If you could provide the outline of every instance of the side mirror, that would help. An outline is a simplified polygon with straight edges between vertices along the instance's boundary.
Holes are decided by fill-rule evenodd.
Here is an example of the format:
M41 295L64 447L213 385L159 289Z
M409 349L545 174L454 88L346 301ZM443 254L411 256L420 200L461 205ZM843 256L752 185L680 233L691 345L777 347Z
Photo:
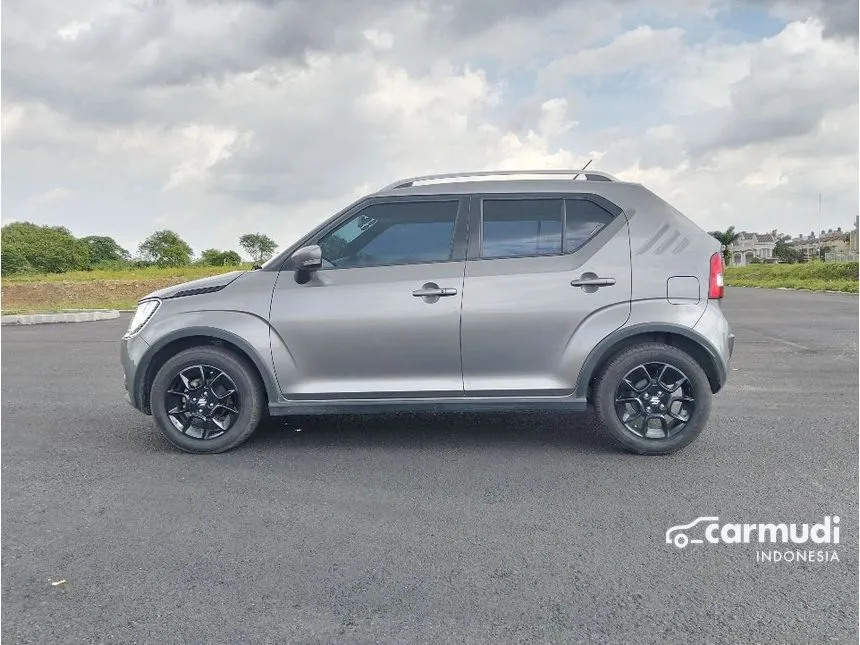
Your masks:
M291 255L290 260L292 265L295 270L313 271L322 267L322 249L317 245L311 245L300 248Z

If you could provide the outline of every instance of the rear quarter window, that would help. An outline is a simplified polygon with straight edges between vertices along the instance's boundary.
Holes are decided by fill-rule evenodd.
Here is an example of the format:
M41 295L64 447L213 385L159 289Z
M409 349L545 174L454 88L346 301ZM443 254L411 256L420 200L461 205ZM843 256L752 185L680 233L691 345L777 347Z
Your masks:
M576 251L613 220L615 216L594 202L586 199L565 199L565 253L571 253Z

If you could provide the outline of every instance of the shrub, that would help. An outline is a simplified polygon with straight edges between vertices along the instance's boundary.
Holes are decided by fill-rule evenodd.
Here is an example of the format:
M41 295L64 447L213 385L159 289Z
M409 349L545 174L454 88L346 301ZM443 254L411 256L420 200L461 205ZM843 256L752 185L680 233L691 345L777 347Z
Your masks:
M234 251L222 251L215 249L208 249L203 251L201 255L200 264L208 266L238 266L241 262L241 257Z
M9 274L17 271L30 270L48 273L60 273L72 270L83 270L90 266L90 249L86 243L75 238L68 229L61 227L41 226L28 222L14 222L2 227L2 239L4 274ZM8 257L9 267L5 266Z
M858 292L858 262L836 262L828 263L815 261L801 264L761 264L742 267L727 267L725 272L727 284L737 286L782 287Z

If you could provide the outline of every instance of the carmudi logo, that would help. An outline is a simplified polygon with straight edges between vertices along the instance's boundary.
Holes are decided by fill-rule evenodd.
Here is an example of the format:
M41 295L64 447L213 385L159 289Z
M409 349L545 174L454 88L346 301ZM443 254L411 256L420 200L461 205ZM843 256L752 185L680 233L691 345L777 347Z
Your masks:
M839 561L837 551L827 548L839 544L840 538L839 516L825 516L820 523L721 523L718 516L702 516L688 523L671 527L666 531L665 542L683 550L689 545L710 544L756 544L773 546L778 545L805 545L807 549L760 549L756 551L756 562L826 562Z

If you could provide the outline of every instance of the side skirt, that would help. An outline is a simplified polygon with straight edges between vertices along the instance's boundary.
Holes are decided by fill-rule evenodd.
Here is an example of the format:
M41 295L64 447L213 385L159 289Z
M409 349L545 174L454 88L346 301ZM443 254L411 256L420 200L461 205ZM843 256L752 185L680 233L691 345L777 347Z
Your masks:
M369 400L365 399L309 400L270 403L268 407L270 416L301 415L350 414L374 414L396 412L482 412L544 410L576 412L587 411L587 402L585 398L560 397L456 397L458 398L392 399Z

